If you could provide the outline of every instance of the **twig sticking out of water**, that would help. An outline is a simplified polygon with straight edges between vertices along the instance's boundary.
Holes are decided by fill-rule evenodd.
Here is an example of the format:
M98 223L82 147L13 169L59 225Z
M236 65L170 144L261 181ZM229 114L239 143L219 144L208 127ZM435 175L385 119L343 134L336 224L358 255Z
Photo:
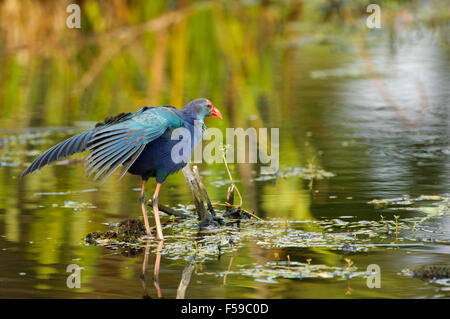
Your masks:
M355 263L349 258L345 258L346 264L347 262L347 267L348 273L350 276L351 270L351 266Z
M242 203L243 203L242 197L238 189L234 183L233 180L231 173L229 169L228 164L226 158L226 154L228 146L229 145L223 145L221 149L222 155L224 162L225 167L226 169L231 183L234 188L239 196L240 200L239 208L240 207L242 207Z
M390 233L389 224L384 220L384 216L382 215L380 215L381 219L381 222L386 225L388 235Z
M398 220L400 217L401 216L394 215L396 226L396 241L398 241Z

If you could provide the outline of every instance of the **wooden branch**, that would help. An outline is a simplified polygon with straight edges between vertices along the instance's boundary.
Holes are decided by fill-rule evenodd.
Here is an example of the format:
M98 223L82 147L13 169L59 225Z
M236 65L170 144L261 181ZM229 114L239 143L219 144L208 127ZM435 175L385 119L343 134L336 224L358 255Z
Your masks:
M162 204L158 203L158 206L159 210L169 215L170 215L181 218L190 219L194 218L193 216L177 211L170 207ZM149 200L148 202L148 206L152 207L152 200Z
M210 212L213 216L216 216L216 214L208 195L205 187L201 179L198 168L195 164L193 167L193 169L194 175L196 180L199 187L202 192L204 198L207 204L208 208Z
M188 163L182 170L193 199L199 219L201 224L205 224L207 225L213 223L213 216L207 211L205 207L196 181L192 171Z

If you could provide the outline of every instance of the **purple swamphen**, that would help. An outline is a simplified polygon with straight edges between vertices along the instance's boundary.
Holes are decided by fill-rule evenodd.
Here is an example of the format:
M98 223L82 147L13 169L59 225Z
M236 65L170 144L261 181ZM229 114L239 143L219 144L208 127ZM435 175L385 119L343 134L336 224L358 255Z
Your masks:
M150 177L155 177L157 183L152 199L153 209L156 225L156 238L163 241L163 235L159 216L158 203L158 197L161 186L169 174L175 173L184 167L189 160L195 146L201 139L205 126L203 120L206 116L211 116L221 119L222 115L209 100L201 98L192 101L179 110L171 106L144 107L135 113L122 113L114 117L108 118L91 129L70 138L54 146L35 159L23 173L22 177L44 166L69 155L86 151L90 151L84 162L89 176L95 173L94 181L103 175L102 180L107 179L119 166L124 165L119 180L126 172L142 176L140 199L147 235L151 236L146 207L145 184ZM172 149L181 142L189 143L188 147L180 148L181 152L177 153L181 157L173 158ZM176 128L184 128L188 135L178 134L172 134Z

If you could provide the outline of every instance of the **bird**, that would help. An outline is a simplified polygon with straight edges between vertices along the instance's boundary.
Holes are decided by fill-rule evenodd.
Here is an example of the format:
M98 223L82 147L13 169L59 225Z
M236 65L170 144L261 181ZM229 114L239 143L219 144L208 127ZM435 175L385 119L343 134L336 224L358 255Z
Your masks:
M53 162L74 154L89 151L84 161L85 171L88 177L93 176L94 180L101 178L103 183L118 167L123 166L119 180L127 173L141 176L142 180L139 198L145 225L147 239L153 238L149 225L146 206L147 198L145 194L146 183L151 178L156 178L156 185L152 199L152 205L156 227L156 240L164 240L160 219L158 205L159 192L163 183L169 175L181 170L189 161L195 146L201 139L206 128L203 118L211 116L222 120L222 115L209 99L203 98L192 100L180 110L170 105L156 106L151 107L145 106L134 113L121 113L96 124L93 128L73 136L48 149L34 160L21 175L22 178Z

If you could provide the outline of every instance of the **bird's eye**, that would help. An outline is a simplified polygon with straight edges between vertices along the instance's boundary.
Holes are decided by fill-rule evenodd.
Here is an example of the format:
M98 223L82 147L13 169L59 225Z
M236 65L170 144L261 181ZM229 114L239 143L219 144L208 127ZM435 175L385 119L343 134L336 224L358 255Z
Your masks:
M212 108L212 105L211 104L207 104L207 108Z

